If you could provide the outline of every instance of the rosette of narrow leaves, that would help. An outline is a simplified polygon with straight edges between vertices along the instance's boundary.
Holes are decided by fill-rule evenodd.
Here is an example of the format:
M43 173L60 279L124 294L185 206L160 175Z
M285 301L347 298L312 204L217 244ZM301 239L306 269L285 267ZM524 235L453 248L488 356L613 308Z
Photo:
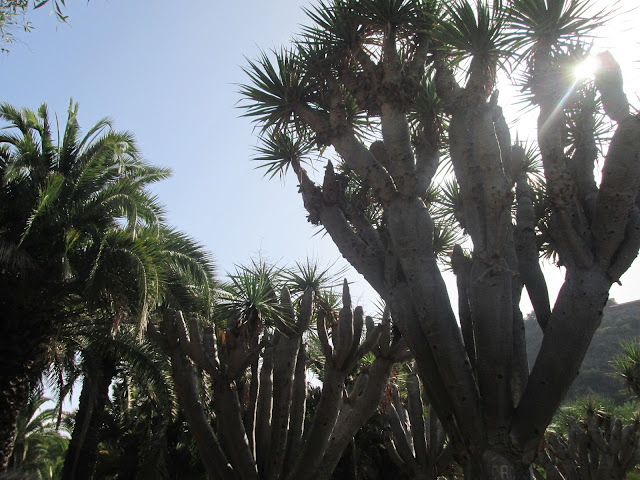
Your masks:
M436 0L425 0L416 2L404 0L363 0L354 2L356 11L373 26L381 30L388 27L390 25L398 29L399 38L412 37L417 31L428 34L433 27L436 16L440 7L440 2Z
M362 23L356 10L358 2L351 0L332 0L328 1L322 1L310 8L302 7L309 18L313 21L313 25L303 27L303 43L319 47L324 51L327 58L333 58L338 60L347 58L349 53L357 50L364 44L371 33Z
M335 270L334 268L336 261L323 268L317 260L308 258L303 262L296 262L295 268L287 269L282 270L280 275L282 280L288 287L292 295L302 293L309 289L313 290L316 295L322 297L324 293L330 294L334 288L342 285L338 278L342 277L346 271L346 267ZM331 310L337 305L339 299L336 295L335 298L327 303ZM323 299L322 303L329 299Z
M451 4L447 4L445 8L447 14L444 21L438 25L434 34L446 55L453 57L453 65L458 64L470 56L472 60L468 71L468 75L480 74L485 78L484 83L487 89L492 90L495 83L496 64L507 70L503 60L508 60L513 54L513 41L509 36L503 35L507 18L505 10L502 6L502 0L494 0L493 5L482 1L475 1L475 7L468 0L457 0Z
M621 344L622 352L610 362L616 374L624 380L629 391L632 392L640 401L640 339Z
M306 74L292 52L284 49L273 52L274 61L264 51L256 62L248 60L249 65L244 70L253 84L241 86L240 93L250 101L245 106L247 111L244 115L256 118L263 126L263 130L270 128L277 132L292 125L299 132L303 130L302 125L297 119L294 113L297 106L305 101L309 93Z
M256 148L257 154L253 159L261 164L256 168L265 168L264 175L272 178L277 175L281 178L285 175L292 164L299 165L310 163L308 155L314 146L303 136L299 136L289 129L280 129L276 131L274 127L274 132L268 132L267 135L260 137L261 145Z
M563 48L577 37L587 37L606 22L608 16L607 9L595 10L595 1L569 0L513 0L508 3L509 25L513 39L519 44L526 45L525 55L540 49L546 54L551 49Z
M276 279L280 273L279 269L262 261L258 261L249 266L239 266L234 273L228 274L228 281L220 284L214 309L214 319L217 326L228 332L232 332L236 336L241 334L247 337L252 337L259 334L266 327L272 327L279 316L280 307L276 292L278 287Z

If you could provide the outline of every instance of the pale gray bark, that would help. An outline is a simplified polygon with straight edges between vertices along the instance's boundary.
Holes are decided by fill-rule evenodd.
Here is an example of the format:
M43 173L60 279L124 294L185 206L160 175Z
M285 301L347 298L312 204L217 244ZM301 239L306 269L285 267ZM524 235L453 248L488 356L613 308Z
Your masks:
M273 385L272 375L273 367L273 347L268 344L263 354L263 362L260 370L259 391L257 406L257 415L255 432L256 442L256 461L260 472L264 473L269 449L271 419Z
M332 434L342 428L336 423L343 408L345 408L343 397L345 390L345 377L351 373L362 356L376 347L384 328L389 328L388 324L374 326L370 322L364 342L360 342L363 320L363 312L361 306L352 311L348 284L345 279L343 286L343 306L338 315L338 323L332 329L332 340L330 344L326 329L324 312L319 312L317 323L318 334L326 360L324 370L322 393L310 428L304 435L300 454L287 478L293 480L300 478L328 478L347 444L340 443L342 448L339 452L335 450L331 453L333 466L330 470L322 466L325 454L330 446ZM365 415L359 415L360 428L369 417ZM378 391L370 394L384 392L384 385L377 383Z
M346 399L342 404L334 429L329 438L327 448L321 463L312 477L316 480L329 480L343 453L355 436L358 431L376 412L383 399L393 364L406 358L408 353L404 341L396 339L390 344L388 335L383 333L380 337L377 348L375 349L376 359L367 371L360 373ZM384 331L389 332L390 326L387 322Z

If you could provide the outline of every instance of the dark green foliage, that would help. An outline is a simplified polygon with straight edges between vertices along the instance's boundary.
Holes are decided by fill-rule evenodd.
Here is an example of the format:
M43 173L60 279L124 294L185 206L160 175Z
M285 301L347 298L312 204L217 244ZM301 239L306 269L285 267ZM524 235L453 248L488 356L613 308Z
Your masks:
M616 371L611 363L611 359L622 353L622 344L637 335L640 330L640 300L617 305L612 304L605 308L601 326L596 332L586 355L579 374L567 396L567 400L574 400L589 394L593 394L610 398L618 405L623 403L631 397L626 390L624 382L616 375ZM533 314L528 314L525 323L527 348L529 365L533 365L542 340L542 333Z
M376 414L360 429L351 445L344 454L333 475L331 480L341 480L349 477L350 457L355 455L356 465L356 477L352 480L409 480L408 476L401 471L391 460L384 444L384 417L380 414ZM355 448L355 454L351 451Z
M60 474L64 457L68 444L68 433L66 427L56 428L56 410L52 408L44 408L50 399L44 397L41 385L36 385L30 393L28 402L20 412L17 421L16 438L8 470L21 478L49 478L50 473L57 479Z
M26 399L28 384L38 380L47 365L49 343L57 328L80 317L87 318L87 312L105 305L115 311L112 320L115 325L126 305L130 313L143 326L149 308L150 292L157 288L157 274L148 260L152 249L144 248L137 233L152 225L157 227L162 215L162 209L146 187L170 175L168 170L151 166L142 161L132 135L128 132L113 132L110 119L102 119L83 136L77 116L78 106L71 101L66 126L54 133L45 103L36 111L20 109L4 103L0 107L0 118L3 128L0 137L0 288L0 354L3 360L3 374L0 383L0 463L8 457L16 411Z
M621 345L622 349L622 353L614 358L611 363L612 366L618 376L623 379L629 392L633 393L639 401L640 399L640 337L630 341L626 341Z

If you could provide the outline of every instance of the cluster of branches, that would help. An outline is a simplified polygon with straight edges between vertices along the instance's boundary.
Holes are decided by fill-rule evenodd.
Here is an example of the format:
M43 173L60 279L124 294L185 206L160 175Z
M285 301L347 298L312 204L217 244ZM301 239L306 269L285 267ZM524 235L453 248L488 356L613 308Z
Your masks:
M213 325L205 325L190 317L187 327L181 312L167 311L159 328L149 324L149 333L170 357L176 391L202 459L210 475L224 479L308 478L329 479L344 450L361 427L376 411L384 396L393 364L408 359L405 343L399 336L392 335L389 317L376 325L371 317L365 317L361 307L352 308L348 285L344 283L342 297L342 307L337 314L309 287L293 300L287 288L283 288L278 299L273 291L271 317L278 330L263 329L263 318L256 316L231 318L226 329L218 329ZM322 387L311 419L305 422L305 405L311 398L307 370L310 362L305 344L311 338L308 330L313 319L324 363L322 373ZM204 382L211 390L214 425L209 424L206 401L202 397L198 382ZM363 357L372 353L376 358L367 365L361 364ZM196 371L202 371L205 377L200 377Z
M263 55L245 67L249 82L241 87L246 114L258 122L263 143L258 156L271 175L294 170L310 223L323 226L343 255L385 300L416 361L424 387L468 475L490 478L501 471L526 479L545 430L577 374L593 334L600 322L610 286L629 268L640 247L640 209L638 205L640 118L632 113L622 87L621 69L609 53L598 54L600 66L594 81L577 82L571 68L588 56L588 40L607 15L588 2L573 0L515 0L488 2L417 0L334 0L306 9L310 22L288 48ZM526 103L538 110L538 146L527 149L512 139L496 90L500 69L516 78ZM437 261L441 209L433 206L450 203L449 217L466 236L466 243L449 249L458 283L458 324ZM527 364L520 299L525 287L545 335L532 372ZM539 257L551 253L566 270L566 280L552 309ZM328 160L322 182L316 182L303 167L314 151L322 155L330 145L339 158L337 166ZM444 153L456 188L441 189L437 173ZM539 155L543 169L532 176L529 151Z

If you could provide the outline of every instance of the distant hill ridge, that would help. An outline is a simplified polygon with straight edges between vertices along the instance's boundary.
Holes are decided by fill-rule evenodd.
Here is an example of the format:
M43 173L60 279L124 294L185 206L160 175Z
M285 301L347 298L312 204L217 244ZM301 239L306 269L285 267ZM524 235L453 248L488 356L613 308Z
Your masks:
M625 302L627 303L615 304L607 305L604 310L605 314L610 313L616 315L622 313L634 313L640 315L640 300L634 300L636 301Z
M624 384L622 380L613 376L613 370L609 363L614 356L620 353L620 344L640 336L640 300L617 304L611 299L609 304L605 307L602 322L595 334L577 378L567 395L567 399L571 399L591 393L610 397L617 403L622 403L630 397L624 389ZM531 369L541 344L543 335L533 314L529 314L525 321L525 336L527 347L529 365Z

